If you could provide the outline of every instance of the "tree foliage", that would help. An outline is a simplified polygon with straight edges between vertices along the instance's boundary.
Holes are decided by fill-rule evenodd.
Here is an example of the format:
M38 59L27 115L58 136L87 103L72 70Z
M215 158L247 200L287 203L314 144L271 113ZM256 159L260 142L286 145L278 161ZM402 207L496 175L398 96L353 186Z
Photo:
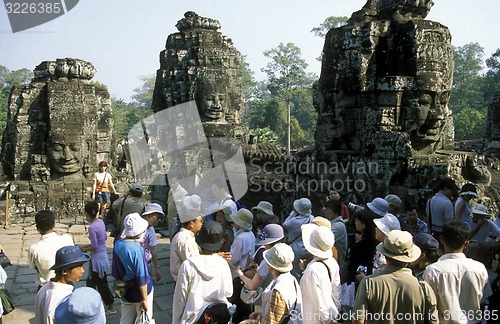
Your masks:
M344 25L347 24L348 18L349 17L343 16L330 16L325 19L323 23L316 27L312 28L311 32L316 36L320 36L318 37L324 38L330 29L339 27Z
M13 86L28 84L33 76L33 72L25 68L17 70L11 71L4 66L0 64L0 140L1 142L6 125L7 119L8 105L8 101L11 90Z
M140 80L144 83L138 88L134 88L134 95L132 95L132 102L137 108L142 109L150 109L152 104L154 88L156 79L156 75L150 75L146 76L140 77Z
M261 70L267 74L267 80L255 83L248 105L251 129L269 129L277 134L277 143L283 147L287 146L287 128L288 108L290 104L291 116L291 145L293 149L300 149L305 146L313 144L313 137L316 119L316 113L312 104L312 85L317 76L306 72L307 64L301 56L301 49L292 43L285 44L281 43L276 47L263 53L271 61Z

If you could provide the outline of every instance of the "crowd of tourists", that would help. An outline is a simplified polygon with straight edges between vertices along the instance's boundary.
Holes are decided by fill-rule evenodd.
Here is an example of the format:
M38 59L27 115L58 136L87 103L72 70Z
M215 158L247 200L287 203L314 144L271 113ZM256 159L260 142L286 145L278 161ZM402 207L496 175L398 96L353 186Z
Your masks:
M484 253L500 241L500 231L483 204L473 201L479 198L474 184L466 184L460 189L452 179L445 178L438 184L436 194L428 200L425 212L392 194L376 198L364 206L349 210L337 192L331 191L319 207L320 215L314 215L311 201L305 197L294 200L288 216L281 222L271 202L263 201L249 209L243 207L230 196L224 183L215 183L201 195L190 194L174 180L169 191L167 216L159 203L141 203L142 186L136 182L125 195L111 205L119 233L115 238L112 261L108 260L105 243L107 238L106 226L100 216L102 209L96 201L90 201L85 206L90 244L76 248L70 235L59 235L54 232L55 216L49 210L40 211L35 215L36 226L42 236L28 251L28 262L38 273L39 290L36 297L36 323L105 323L107 314L116 314L115 300L121 300L121 323L134 323L141 320L153 319L154 282L162 278L156 250L157 241L154 228L161 218L167 217L171 235L169 271L175 283L171 323L480 323L498 316L491 305L487 306L492 293L488 271L491 267L491 257ZM74 289L72 284L82 279L84 263L89 263L85 288ZM115 281L111 290L106 278L110 269Z

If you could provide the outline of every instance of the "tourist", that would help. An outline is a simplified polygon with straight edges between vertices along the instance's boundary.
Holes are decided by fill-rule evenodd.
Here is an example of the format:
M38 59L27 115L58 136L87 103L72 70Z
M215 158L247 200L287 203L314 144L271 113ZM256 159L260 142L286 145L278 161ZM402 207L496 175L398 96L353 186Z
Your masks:
M466 257L463 252L467 245L470 233L466 224L459 222L451 222L443 225L441 236L441 244L444 248L445 254L434 263L427 266L423 276L425 281L431 286L437 298L437 302L439 319L439 323L472 323L481 321L480 315L482 314L480 303L490 296L484 292L488 284L488 273L484 265L479 262Z
M56 323L90 324L101 324L106 322L104 307L99 295L94 289L86 287L82 287L76 289L68 296L60 302L55 311L54 319Z
M423 274L428 265L437 261L442 254L439 248L439 243L432 235L425 233L419 233L413 236L413 240L414 244L420 248L421 254L419 258L414 261L410 263L409 267L412 271L413 275L420 281L423 280Z
M92 199L97 201L100 205L100 217L104 219L104 215L107 203L110 197L109 198L110 188L116 195L116 191L112 181L112 175L107 171L108 165L106 161L101 161L98 166L99 166L99 171L94 173L93 178Z
M238 269L244 269L251 264L255 249L255 234L251 231L252 227L253 215L249 210L243 208L235 213L230 215L233 223L233 227L237 230L230 250L231 258L229 261L231 267L233 280L233 291L231 299L231 303L236 304L236 312L233 316L233 321L238 322L250 314L251 310L249 305L245 304L240 297L241 291L243 287L243 283L238 276Z
M145 208L145 210L142 216L146 221L147 219L149 225L144 235L140 238L139 244L143 247L148 264L152 264L153 270L149 273L155 273L155 278L157 282L160 281L161 277L160 264L159 266L157 251L156 247L158 243L156 235L155 228L158 224L158 220L161 216L165 216L162 207L157 203L149 203Z
M400 198L396 195L392 194L388 194L384 199L388 204L388 210L387 212L392 214L399 218L399 213L401 208L402 202Z
M293 210L283 223L283 227L287 232L287 242L291 247L294 253L295 258L293 262L293 267L292 274L299 280L301 272L299 264L300 264L300 259L304 259L308 258L309 254L303 245L301 233L301 226L305 224L309 223L313 220L312 211L312 205L310 200L306 198L301 198L294 201L293 206Z
M231 263L234 270L239 268L244 269L247 265L247 258L255 253L255 237L252 231L251 232L252 226L253 214L248 210L243 208L238 211L230 215L230 217L233 223L233 227L237 230L233 243L230 250L231 254ZM233 278L236 277L236 271L233 271Z
M213 193L213 192L212 188L205 188L203 191L202 210L204 215L206 215L205 219L208 220L215 220L214 217L214 213L219 210L219 204L217 201L217 199Z
M304 245L313 258L308 264L301 277L300 282L302 298L302 313L303 323L329 323L336 319L339 314L340 306L340 271L338 263L332 257L332 248L335 242L335 237L331 230L325 227L312 224L306 224L302 226L302 236Z
M199 254L199 248L195 240L195 235L201 228L204 221L200 212L190 211L182 211L179 215L182 226L180 230L173 238L170 245L170 272L174 280L177 282L178 272L183 261L184 261L191 257Z
M455 217L455 209L453 205L453 201L458 195L459 188L451 178L443 178L438 183L436 187L438 191L435 195L428 200L426 206L426 215L428 220L428 224L430 228L430 234L434 236L439 242L439 237L441 234L444 224L453 221Z
M183 199L183 205L185 210L189 210L202 213L201 212L201 206L202 202L201 197L195 194L194 194L190 196L186 195Z
M112 209L114 210L116 217L115 225L117 229L117 232L115 236L115 242L122 232L124 228L123 221L126 216L132 213L142 214L145 208L145 204L141 200L143 193L143 186L137 182L132 184L126 194L122 197L114 201L112 205Z
M354 318L352 324L367 323L394 323L398 322L405 323L438 323L436 313L436 297L430 287L424 281L421 285L406 266L417 259L420 255L420 249L413 244L411 234L404 231L394 230L389 232L383 242L378 245L376 249L386 256L387 265L381 272L367 276L360 282L352 312ZM393 316L401 316L404 320L399 320ZM392 317L391 321L388 316Z
M345 276L347 268L347 250L348 240L346 226L340 214L341 208L341 204L338 200L330 199L324 204L323 211L325 218L331 222L331 231L333 232L335 239L335 243L334 245L338 254L336 259L340 268L340 272L342 276Z
M340 207L341 209L339 214L346 223L349 219L349 210L347 206L344 204L339 202L341 197L339 193L335 190L331 190L330 189L329 194L326 198L326 201L337 201L340 203Z
M106 246L106 227L102 219L97 218L99 207L96 201L88 201L85 205L84 209L86 218L90 223L88 230L88 235L91 243L81 248L83 252L89 252L91 257L89 265L89 271L86 282L87 287L97 289L106 307L106 314L112 314L117 313L114 304L114 299L109 288L107 278L107 272L110 267Z
M56 219L54 213L48 209L36 212L35 219L36 227L41 236L40 240L28 248L27 255L28 264L37 271L37 277L38 289L39 289L52 278L54 278L55 274L50 268L54 265L56 257L56 253L61 247L65 246L74 245L73 239L69 234L58 235L54 230Z
M265 289L262 294L262 311L250 314L250 319L256 319L261 318L261 323L301 323L302 314L302 300L300 286L295 278L290 272L293 268L292 263L295 257L292 248L288 245L283 243L279 243L263 253L269 270L274 279Z
M472 209L471 200L478 197L475 185L469 183L463 185L460 191L460 195L456 201L454 206L455 210L455 221L460 221L464 223L468 226L469 230L473 228L471 213L472 215Z
M7 280L7 274L1 265L0 266L0 289L4 289L5 284ZM2 316L4 311L3 306L1 301L0 304L0 324L2 324ZM4 254L4 250L2 246L0 244L0 252Z
M35 299L35 324L43 324L54 323L54 313L58 304L67 296L71 294L74 288L73 283L80 281L84 273L83 264L90 260L90 256L83 253L79 247L75 246L65 246L56 251L55 263L50 269L55 271L55 277L45 284L38 292Z
M401 230L399 221L395 215L388 213L383 217L378 219L374 219L375 226L375 239L379 242L384 242L385 237L390 231L395 230ZM373 268L372 272L373 274L377 273L382 270L386 263L384 255L377 250L374 257L373 264Z
M229 207L225 207L221 210L219 210L214 213L215 217L215 221L222 225L223 231L223 242L221 248L218 250L221 252L230 252L231 245L234 241L234 236L233 225L232 220L230 216L231 210Z
M218 223L214 221L206 221L200 230L195 234L195 239L201 250L199 255L193 256L183 262L179 270L179 275L175 287L172 312L172 323L228 323L231 316L227 308L231 305L228 300L233 291L230 268L227 262L217 254L222 243L222 226Z
M268 224L279 224L280 222L279 217L275 216L273 210L273 205L266 201L260 201L257 206L252 207L251 211L252 211L254 215L253 224L253 231L255 235L261 230Z
M470 233L469 240L469 244L466 250L465 249L466 256L483 263L487 269L492 269L492 262L495 248L500 240L500 230L494 222L490 220L490 215L487 211L485 206L481 204L477 204L476 207L472 211L472 223L473 228Z
M429 233L427 223L421 219L420 220L419 214L416 208L412 204L407 204L407 212L406 216L399 217L400 224L402 229L409 232L414 236L420 233Z
M258 290L260 286L263 290L271 282L273 278L270 273L262 252L262 260L258 264L254 256L254 264L249 268L236 270L238 276L249 290ZM261 245L263 252L268 250L275 245L282 242L284 235L283 228L277 224L268 224L259 232L255 240L255 245Z
M378 197L374 198L371 202L367 203L367 209L371 212L374 219L379 218L384 216L388 213L389 205L386 200Z
M124 220L124 230L120 237L121 239L115 242L113 251L112 268L112 275L116 280L126 282L128 286L122 299L120 324L133 324L143 311L146 313L149 319L153 319L153 281L150 276L147 262L146 262L144 249L138 243L150 224L137 213L133 213L126 216Z
M350 249L349 253L347 269L347 278L346 276L347 283L358 283L366 275L372 274L373 263L376 247L379 244L375 238L375 225L373 221L373 215L374 214L365 209L359 211L354 214L356 230L359 234L357 240Z

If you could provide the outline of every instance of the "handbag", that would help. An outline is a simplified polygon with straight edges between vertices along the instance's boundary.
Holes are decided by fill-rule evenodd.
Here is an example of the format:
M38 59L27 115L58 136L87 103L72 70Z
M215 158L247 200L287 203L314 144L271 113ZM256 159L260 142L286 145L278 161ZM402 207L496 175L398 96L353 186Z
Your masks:
M245 285L244 285L240 293L240 298L244 303L249 304L260 304L261 302L261 296L263 291L262 287L258 287L258 289L256 290L252 290Z
M0 265L4 268L12 265L11 261L10 260L5 254L6 253L0 252Z
M142 311L141 313L136 319L134 323L135 324L154 324L155 322L155 320L154 319L150 319L148 315L145 311Z
M9 292L5 289L0 289L0 298L2 303L3 311L3 315L9 314L10 313L15 309L15 305Z

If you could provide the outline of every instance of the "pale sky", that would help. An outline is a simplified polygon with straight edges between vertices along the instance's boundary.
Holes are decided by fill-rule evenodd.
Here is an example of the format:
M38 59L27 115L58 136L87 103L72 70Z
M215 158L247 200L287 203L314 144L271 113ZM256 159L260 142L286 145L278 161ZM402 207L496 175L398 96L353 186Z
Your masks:
M0 64L11 70L23 68L32 69L42 61L68 57L79 58L92 62L98 71L93 80L106 84L112 96L129 101L134 89L142 84L140 77L153 75L159 67L159 54L164 48L168 35L177 31L175 25L186 11L194 11L199 15L220 20L221 32L232 39L237 49L246 56L251 69L255 71L257 80L265 77L259 70L269 62L262 53L266 50L276 47L280 42L286 43L291 42L301 48L303 57L309 65L308 71L320 75L320 64L316 59L322 51L323 40L309 31L323 22L329 16L349 16L364 5L367 0L140 0L80 0L77 6L59 18L28 30L12 34L5 8L0 5ZM434 6L426 19L437 21L450 28L453 46L461 46L475 41L484 47L486 59L500 47L500 0L434 0Z

